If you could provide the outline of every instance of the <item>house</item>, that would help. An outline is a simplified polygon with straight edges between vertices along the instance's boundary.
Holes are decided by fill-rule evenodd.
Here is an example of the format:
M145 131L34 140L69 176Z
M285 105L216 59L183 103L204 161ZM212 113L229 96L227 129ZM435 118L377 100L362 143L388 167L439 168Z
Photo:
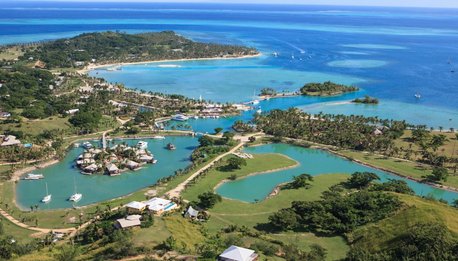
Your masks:
M39 69L43 69L46 68L46 64L42 61L39 60L35 62L34 67L35 68ZM32 59L33 61L33 58Z
M11 113L7 112L0 112L0 118L7 118L11 117Z
M119 175L120 173L120 171L118 167L114 164L111 163L106 166L106 170L110 176Z
M139 163L129 160L126 164L126 167L130 169L131 170L137 169L140 165Z
M0 135L0 139L2 142L0 146L13 146L20 145L21 143L21 141L14 136L13 135L9 135L5 136L6 135Z
M189 206L185 214L186 219L187 218L196 219L198 217L199 213L199 211L195 209L191 206Z
M254 250L249 249L232 245L223 252L223 253L218 256L217 260L222 261L253 261L258 260L258 256L255 252Z
M132 201L126 205L126 210L127 208L128 213L141 213L146 209L147 205L141 202L136 201Z
M89 173L91 174L97 171L98 170L98 166L94 163L92 164L91 164L88 166L87 166L83 169L85 173Z
M140 222L141 216L142 215L130 215L125 218L119 219L116 220L116 222L115 226L118 228L124 229L127 228L141 225L141 220Z
M139 160L142 162L150 163L153 162L154 158L151 156L147 155L143 155L141 156L140 156Z
M376 128L373 132L373 136L374 135L378 136L383 134L383 132L381 130L377 129Z
M160 198L155 197L145 202L145 203L150 211L157 214L161 214L168 211L172 210L178 207L177 204L171 201L166 199Z
M71 109L64 112L68 115L72 115L80 111L78 110L80 109Z

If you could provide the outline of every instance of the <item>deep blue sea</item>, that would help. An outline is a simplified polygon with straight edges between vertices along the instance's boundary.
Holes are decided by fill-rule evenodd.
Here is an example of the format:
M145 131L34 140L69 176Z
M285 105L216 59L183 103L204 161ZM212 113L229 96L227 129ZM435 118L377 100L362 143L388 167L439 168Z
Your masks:
M330 80L359 86L363 91L352 95L322 99L301 97L267 101L260 104L263 111L274 108L298 107L306 111L369 115L392 119L403 119L416 124L426 124L431 127L458 128L458 9L371 8L359 7L259 5L120 3L27 3L0 1L0 44L37 41L73 36L83 32L113 30L133 32L172 30L198 41L247 45L256 47L264 54L261 58L227 61L206 61L171 63L179 66L172 68L164 68L156 64L124 66L121 71L111 72L101 70L90 74L102 76L111 81L124 83L129 87L169 93L179 93L195 98L199 97L220 102L240 102L252 99L254 93L265 87L271 87L281 91L295 90L307 82ZM379 98L382 102L376 106L363 106L348 104L348 100L367 94ZM219 125L208 121L197 126ZM422 99L415 99L414 93L421 93Z

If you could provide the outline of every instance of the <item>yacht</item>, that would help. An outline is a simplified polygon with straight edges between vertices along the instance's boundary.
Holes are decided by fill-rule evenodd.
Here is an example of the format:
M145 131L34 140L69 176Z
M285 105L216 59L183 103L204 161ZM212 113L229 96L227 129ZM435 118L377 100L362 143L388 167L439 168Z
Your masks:
M46 196L44 196L42 200L41 199L42 203L47 203L51 201L52 197L52 195L48 193L48 187L46 182Z
M278 52L274 52L273 55L274 57L278 57L279 53L278 55Z
M43 174L36 174L30 173L28 174L22 179L27 180L37 180L42 179L44 178Z
M262 112L261 108L259 108L256 112L257 114L261 114Z
M421 97L422 96L418 93L417 92L414 96L415 98L420 99Z
M89 142L85 142L81 145L86 149L90 149L93 148L93 145Z
M189 119L187 116L180 114L176 114L178 115L174 115L172 118L172 120L179 121L185 121Z
M251 105L255 105L259 104L259 100L256 99L251 102L253 104Z
M168 143L167 145L167 149L170 150L175 150L176 149L175 145L171 144L173 143Z
M136 146L138 149L147 149L148 143L144 141L139 141Z
M74 181L74 194L70 196L69 201L76 202L78 202L80 199L81 201L82 195L83 194L75 192L77 191L76 186L76 181Z

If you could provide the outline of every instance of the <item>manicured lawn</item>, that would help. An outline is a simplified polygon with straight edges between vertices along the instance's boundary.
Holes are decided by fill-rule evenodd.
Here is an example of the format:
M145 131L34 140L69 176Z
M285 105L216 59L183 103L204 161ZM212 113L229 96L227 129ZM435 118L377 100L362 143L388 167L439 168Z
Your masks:
M246 176L250 174L269 171L270 170L294 166L296 162L288 157L278 154L264 154L260 155L254 155L254 159L246 159L247 165L238 170L228 171L221 171L216 168L214 168L207 173L204 177L199 179L197 183L186 189L182 195L182 197L188 200L196 200L199 194L208 191L213 191L215 186L223 180L228 179L232 175L236 175L238 178ZM222 165L225 165L224 161L235 156L228 156L223 159Z
M385 169L404 176L408 176L420 179L425 176L431 173L431 168L428 166L418 164L414 162L408 161L399 160L371 154L353 151L339 151L339 153L351 158L356 159L369 164L373 166ZM446 182L441 182L445 185L453 187L458 188L458 175L450 175Z
M19 227L9 221L2 216L0 216L0 223L2 224L3 230L3 235L6 235L14 237L13 238L21 243L29 242L30 241L34 239L30 236L36 232L34 231L33 231Z

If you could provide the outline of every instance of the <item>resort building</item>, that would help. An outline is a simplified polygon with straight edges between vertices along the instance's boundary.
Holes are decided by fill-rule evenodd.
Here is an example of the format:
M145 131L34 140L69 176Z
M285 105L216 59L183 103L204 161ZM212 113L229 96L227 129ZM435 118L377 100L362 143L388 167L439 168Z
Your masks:
M232 246L228 248L221 254L219 256L217 260L220 261L253 261L258 260L258 256L255 252L254 250L249 249L232 245Z
M139 163L129 160L128 162L127 160L126 167L129 168L131 170L137 169L140 165Z
M161 214L165 212L170 211L178 207L177 204L171 201L166 199L160 198L155 197L145 202L145 203L150 211L156 214Z
M111 176L118 175L120 174L120 170L119 169L115 164L111 163L107 165L106 168L107 173Z
M199 211L195 209L191 206L189 206L184 216L187 218L196 219L197 219L198 215L199 215Z
M17 136L10 135L4 136L6 135L0 135L0 142L1 142L0 146L14 146L22 144L20 140L15 137Z
M141 213L146 209L147 205L141 202L136 201L132 201L126 205L127 212L131 214L134 213Z
M116 220L116 222L115 227L123 229L131 227L140 226L141 224L141 220L140 222L141 216L142 215L130 215L125 218L119 219Z
M5 119L11 117L11 113L7 112L2 112L4 111L0 112L0 118Z

